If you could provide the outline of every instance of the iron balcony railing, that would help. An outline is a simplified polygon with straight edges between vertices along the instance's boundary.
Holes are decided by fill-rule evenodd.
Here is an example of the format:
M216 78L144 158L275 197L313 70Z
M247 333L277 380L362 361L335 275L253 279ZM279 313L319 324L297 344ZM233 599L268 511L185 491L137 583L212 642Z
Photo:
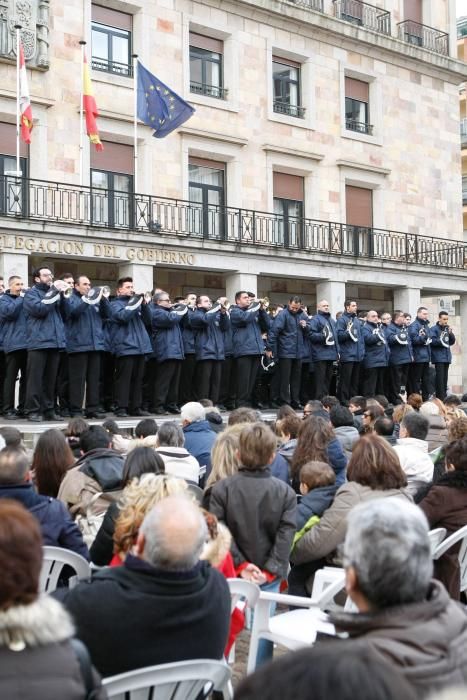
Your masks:
M92 59L92 69L104 72L112 73L117 75L129 77L133 77L133 67L131 63L121 63L114 61L109 61L105 59L98 58L93 56Z
M398 37L407 43L409 43L443 55L449 55L449 38L448 34L439 30L411 20L407 20L402 22L398 23Z
M390 12L359 0L333 0L335 16L340 19L372 30L387 35L391 35L391 17Z
M467 269L467 246L462 243L423 235L348 225L341 223L302 218L286 217L268 212L214 205L205 206L184 200L43 181L2 175L0 179L0 216L23 220L37 220L75 226L97 227L155 233L179 239L186 238L192 241L205 240L256 247L265 247L356 258L388 260L395 263L429 265L450 268Z
M315 10L316 11L323 12L323 0L288 0L295 5L303 7L307 9Z
M467 176L462 176L462 193L463 205L467 205Z
M190 92L197 94L216 98L225 100L227 98L228 90L229 89L218 86L202 83L190 82Z
M350 118L346 118L346 129L356 132L369 135L373 135L373 125L369 124L365 122L361 122Z
M467 118L463 118L460 122L460 130L461 144L462 148L467 147Z
M306 108L298 105L295 105L280 101L274 100L273 105L273 111L277 113L299 118L304 118L305 116Z

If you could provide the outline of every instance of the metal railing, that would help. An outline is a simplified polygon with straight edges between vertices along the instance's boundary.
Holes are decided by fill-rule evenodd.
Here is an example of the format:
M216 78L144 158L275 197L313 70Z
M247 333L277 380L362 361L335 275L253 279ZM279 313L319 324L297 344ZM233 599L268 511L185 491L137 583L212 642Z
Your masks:
M356 25L361 26L383 34L391 35L391 17L390 12L362 1L360 0L333 0L335 16L340 19Z
M216 98L225 100L227 98L228 90L229 89L218 86L202 83L190 82L190 92L202 95Z
M295 5L303 7L307 9L315 10L316 11L323 12L323 0L288 0Z
M117 75L128 77L133 77L133 65L130 63L121 63L114 61L109 61L105 59L98 58L93 56L91 65L93 70L111 73Z
M346 129L356 132L369 135L373 135L373 125L369 124L365 122L361 122L350 118L346 118Z
M467 147L467 118L463 118L460 122L460 128L461 146L462 148Z
M304 118L305 116L306 108L298 105L295 105L275 100L274 99L273 106L273 111L277 113L299 118Z
M467 205L467 176L462 176L462 195L463 205Z
M447 33L420 23L411 20L407 20L402 22L398 23L398 37L407 43L409 43L443 55L449 56L449 37Z
M11 217L20 222L26 219L60 224L136 231L171 236L175 239L187 238L191 241L206 240L256 247L265 247L356 258L387 260L402 264L419 264L450 268L467 269L467 246L460 242L427 236L304 218L284 217L278 214L246 209L212 205L205 207L198 203L177 199L92 188L4 175L0 177L0 217Z

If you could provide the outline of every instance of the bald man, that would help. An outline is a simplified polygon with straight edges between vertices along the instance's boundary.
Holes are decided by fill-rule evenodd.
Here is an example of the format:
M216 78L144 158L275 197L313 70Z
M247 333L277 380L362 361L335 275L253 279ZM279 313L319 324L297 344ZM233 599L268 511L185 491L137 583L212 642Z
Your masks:
M317 304L317 312L311 319L308 332L312 348L312 357L314 365L314 399L320 399L324 396L328 396L333 372L333 365L339 358L339 348L336 324L335 320L331 316L329 302L323 299Z

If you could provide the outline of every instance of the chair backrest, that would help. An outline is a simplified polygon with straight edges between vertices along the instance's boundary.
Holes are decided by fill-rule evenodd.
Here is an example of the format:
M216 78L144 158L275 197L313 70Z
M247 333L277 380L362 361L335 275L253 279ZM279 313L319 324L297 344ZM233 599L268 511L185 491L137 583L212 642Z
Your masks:
M199 504L201 504L203 499L204 492L203 491L200 487L193 483L188 483L188 489L189 493L193 495L196 499Z
M433 555L433 559L437 560L455 544L461 540L467 538L467 524L442 541L437 547ZM465 548L465 541L461 547L462 552Z
M428 533L432 551L433 555L436 551L436 550L439 545L445 538L447 532L445 528L437 528L432 530Z
M247 607L254 609L260 596L260 588L252 582L237 578L228 578L227 582L229 586L231 597L231 611L233 611L239 601L245 599Z
M227 686L231 676L231 672L228 666L222 661L201 659L197 660L184 661L139 669L104 679L103 684L109 699L134 700L149 700L154 697L158 700L195 700L208 697L212 690L221 691Z
M75 584L77 579L89 578L91 575L91 569L89 563L80 555L70 550L58 547L50 546L43 546L43 561L39 585L40 591L49 593L54 591L57 587L58 581L64 567L69 565L75 572L76 576L71 578L69 582L70 587Z

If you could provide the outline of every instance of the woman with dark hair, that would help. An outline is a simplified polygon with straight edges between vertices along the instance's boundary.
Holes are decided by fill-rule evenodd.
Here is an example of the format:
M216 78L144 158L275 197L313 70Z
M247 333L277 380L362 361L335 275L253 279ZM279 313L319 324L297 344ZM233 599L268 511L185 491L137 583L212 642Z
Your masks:
M319 521L297 543L290 558L294 565L289 575L289 593L296 595L308 595L306 581L318 569L329 563L340 564L340 558L335 550L344 542L347 526L347 517L351 509L359 503L374 498L396 497L413 500L405 491L407 481L396 454L392 447L382 438L372 433L361 438L354 447L351 458L347 466L347 482L338 489L332 504L324 513Z
M365 435L374 432L374 424L377 419L384 416L384 409L380 404L376 404L370 405L367 402L367 407L364 412L362 416L362 424L359 430L360 435Z
M31 468L34 475L34 480L39 494L56 498L58 493L61 482L65 474L75 461L74 455L65 437L62 432L56 429L49 429L41 434L35 448Z
M318 416L311 416L301 423L291 463L291 469L292 485L296 492L299 493L299 476L300 468L309 461L320 461L328 463L334 470L336 474L336 485L339 486L344 483L347 460L339 441L336 437L330 422Z
M89 424L82 416L75 416L69 420L65 433L65 436L75 458L78 459L81 455L79 439L82 433L89 429Z
M85 700L88 696L78 658L70 642L74 634L72 621L60 603L49 596L39 596L39 580L42 563L42 537L37 519L21 505L11 500L0 500L0 697L7 699L19 698L26 700ZM95 700L103 700L107 697L96 671L90 667Z

